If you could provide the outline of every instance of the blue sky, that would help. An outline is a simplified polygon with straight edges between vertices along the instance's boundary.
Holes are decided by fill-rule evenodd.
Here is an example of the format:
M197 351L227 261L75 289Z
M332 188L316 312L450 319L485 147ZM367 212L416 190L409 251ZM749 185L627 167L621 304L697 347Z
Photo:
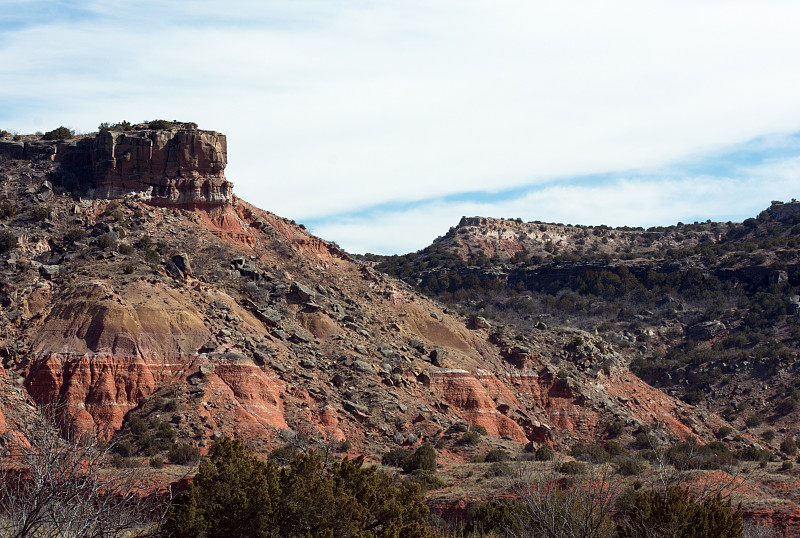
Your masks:
M179 119L227 134L229 146L228 176L240 196L265 209L304 223L315 233L354 252L404 253L424 247L467 214L582 224L649 226L700 220L743 220L768 206L770 201L800 197L800 75L795 65L800 49L800 4L786 0L569 1L387 0L380 3L356 0L231 1L219 2L4 0L0 20L0 128L15 132L47 131L62 124L89 133L102 121Z

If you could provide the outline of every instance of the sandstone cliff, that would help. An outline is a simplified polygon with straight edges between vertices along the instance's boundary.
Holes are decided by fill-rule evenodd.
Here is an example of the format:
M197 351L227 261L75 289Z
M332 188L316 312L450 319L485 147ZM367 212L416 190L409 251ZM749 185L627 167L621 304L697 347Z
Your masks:
M39 163L53 162L59 164L54 177L63 179L67 186L78 184L85 188L87 196L98 198L118 198L131 194L139 194L141 199L155 205L164 205L174 207L215 207L231 203L233 184L226 179L224 172L227 162L227 143L225 135L212 131L199 130L193 123L176 123L169 129L149 129L146 124L137 125L130 131L105 131L68 140L52 141L30 136L25 137L21 140L0 140L0 161L26 160Z

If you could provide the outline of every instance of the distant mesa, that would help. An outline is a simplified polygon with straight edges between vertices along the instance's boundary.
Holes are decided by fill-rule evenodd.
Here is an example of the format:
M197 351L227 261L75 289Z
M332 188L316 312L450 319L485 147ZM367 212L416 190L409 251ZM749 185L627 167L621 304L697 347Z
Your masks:
M131 125L128 130L107 130L66 140L45 140L39 137L26 136L23 140L0 140L0 161L11 159L23 159L35 161L52 161L60 164L63 172L86 189L89 197L116 198L138 193L145 201L155 205L186 207L214 207L231 203L233 184L225 178L224 170L227 164L227 141L225 135L214 131L199 130L196 123L172 122L158 122L158 129L151 128L152 123Z

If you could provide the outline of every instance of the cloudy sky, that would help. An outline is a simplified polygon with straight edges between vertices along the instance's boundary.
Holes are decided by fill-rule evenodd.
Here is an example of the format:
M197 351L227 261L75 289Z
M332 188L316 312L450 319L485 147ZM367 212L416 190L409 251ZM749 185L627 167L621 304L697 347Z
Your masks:
M158 118L190 121L228 135L229 165L226 172L238 195L265 209L306 224L313 232L354 252L401 253L421 249L467 214L581 224L651 226L703 220L744 220L776 201L800 196L800 3L793 0L544 1L536 0L283 0L194 0L190 2L91 0L0 0L0 128L21 133L49 130L62 124L89 133L101 122L140 121Z

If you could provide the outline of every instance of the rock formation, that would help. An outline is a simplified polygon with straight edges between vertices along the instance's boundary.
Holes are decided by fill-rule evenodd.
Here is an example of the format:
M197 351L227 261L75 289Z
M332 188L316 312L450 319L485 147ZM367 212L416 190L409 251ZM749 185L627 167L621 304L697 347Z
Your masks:
M211 131L202 131L195 129L179 129L175 130L145 130L129 132L117 132L109 131L98 133L91 142L90 157L96 196L104 198L116 198L132 192L145 192L153 204L174 206L211 206L231 203L232 185L225 177L224 170L227 163L227 143L224 135Z
M14 141L0 140L0 162L12 160L51 161L60 165L61 175L68 174L74 181L87 187L89 197L102 198L119 198L136 192L147 203L173 207L214 207L230 204L232 197L232 183L225 178L224 171L227 161L227 143L225 135L212 131L199 130L194 123L176 123L169 129L149 129L146 124L135 125L130 131L104 131L66 141L51 141L30 137Z

